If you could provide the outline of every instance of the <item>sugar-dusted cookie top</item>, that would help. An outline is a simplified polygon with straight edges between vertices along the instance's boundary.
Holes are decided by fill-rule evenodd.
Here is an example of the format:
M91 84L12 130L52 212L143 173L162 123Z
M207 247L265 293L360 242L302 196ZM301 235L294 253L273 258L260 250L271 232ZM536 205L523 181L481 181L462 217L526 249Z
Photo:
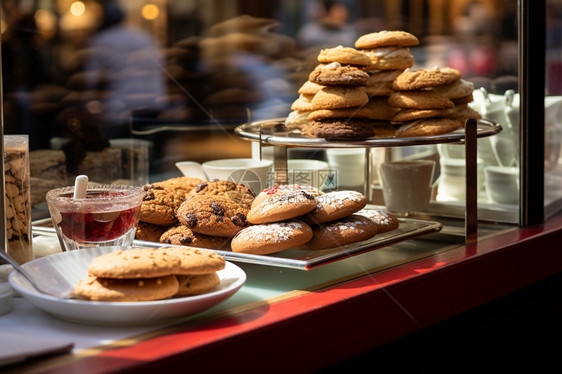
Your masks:
M385 210L379 209L362 209L355 214L364 216L374 221L378 229L378 233L382 233L390 231L399 228L399 221L397 217L391 213Z
M298 190L287 193L276 195L269 199L267 199L258 204L253 206L248 213L247 220L253 224L258 224L283 221L300 216L312 210L316 207L316 202L315 197L302 190Z
M337 220L353 214L366 206L367 200L363 194L359 192L351 190L343 190L330 192L316 198L317 202L317 207L312 211L303 217L307 223L312 224L324 223Z
M249 226L238 233L232 240L232 248L233 252L238 252L256 254L268 254L299 246L304 244L312 238L312 229L306 223L295 220L287 220L289 221L267 223Z
M341 219L313 227L313 238L305 244L307 249L316 250L340 247L369 239L373 237L377 234L377 225L371 219L355 214L353 214Z

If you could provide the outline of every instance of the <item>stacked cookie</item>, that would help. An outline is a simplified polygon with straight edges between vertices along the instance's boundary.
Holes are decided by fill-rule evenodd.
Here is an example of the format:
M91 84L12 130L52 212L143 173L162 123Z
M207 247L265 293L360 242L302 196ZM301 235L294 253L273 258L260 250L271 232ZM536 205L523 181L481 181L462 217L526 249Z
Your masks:
M370 57L371 63L365 69L369 74L369 80L365 91L369 97L369 103L365 106L372 111L374 123L374 137L393 137L395 130L390 121L399 109L388 104L387 99L393 92L393 82L405 69L410 68L414 65L414 58L410 51L409 47L420 44L418 38L408 32L400 31L382 31L363 35L356 40L355 47Z
M177 223L176 211L186 198L193 194L196 186L203 181L197 178L183 177L179 177L143 186L145 193L141 207L139 220L142 222L154 225L166 227Z
M309 80L299 88L299 98L293 103L291 108L295 113L288 118L287 125L290 130L293 123L299 123L303 118L302 113L306 113L306 121L301 128L302 132L308 136L324 138L333 140L360 139L370 137L373 133L372 126L369 121L372 113L364 107L368 101L368 97L365 91L369 76L363 69L370 64L370 58L363 53L353 48L338 46L338 47L321 50L318 56L319 65L309 74Z
M208 183L197 178L179 177L144 186L146 193L141 206L140 218L134 239L169 244L214 249L229 249L229 239L203 234L193 230L179 221L177 214L180 207L185 200L203 189Z
M394 92L388 97L388 104L400 109L391 120L394 124L400 126L396 132L396 137L410 137L436 135L448 133L464 126L464 122L469 118L480 118L479 114L471 109L467 105L472 99L473 84L462 80L459 70L447 68L441 68L410 70L405 71L396 78L393 83Z
M78 282L74 291L75 295L87 300L98 301L145 301L165 299L175 296L183 296L200 294L210 291L220 283L220 276L216 273L225 267L225 259L211 251L179 247L154 249L146 248L137 248L107 253L92 260L88 268L88 276Z

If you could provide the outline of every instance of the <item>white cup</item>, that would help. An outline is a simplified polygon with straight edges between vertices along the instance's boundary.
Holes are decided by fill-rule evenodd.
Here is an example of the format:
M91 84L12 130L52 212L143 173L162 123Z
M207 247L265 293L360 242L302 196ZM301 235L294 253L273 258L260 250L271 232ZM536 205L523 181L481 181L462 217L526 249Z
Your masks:
M456 144L452 143L450 144L444 143L442 144L437 144L437 150L440 157L446 158L461 159L459 158L465 159L465 148L464 144Z
M224 180L228 180L243 184L252 189L257 194L269 186L269 181L271 174L272 161L268 160L257 160L249 158L234 158L232 159L223 159L208 161L201 164L190 161L182 161L175 164L184 176L198 178L209 181L215 179Z
M310 186L323 190L335 188L335 172L326 161L312 159L290 159L287 161L288 171L288 184L294 184Z
M385 162L380 165L380 172L383 191L383 196L385 203L387 209L392 212L407 215L414 212L420 212L426 210L429 205L432 193L432 184L435 167L435 162L430 160L402 160L398 161L391 161Z
M346 148L340 149L336 148L326 149L326 156L331 167L337 172L336 176L338 188L349 188L362 186L364 183L365 148Z
M485 168L486 186L486 192L489 200L502 204L517 204L519 197L519 168L514 167L488 166Z
M440 175L437 181L439 198L442 199L464 200L466 196L466 159L456 159L441 157L440 160ZM483 168L483 159L477 159L477 192L480 192L483 188L484 183Z

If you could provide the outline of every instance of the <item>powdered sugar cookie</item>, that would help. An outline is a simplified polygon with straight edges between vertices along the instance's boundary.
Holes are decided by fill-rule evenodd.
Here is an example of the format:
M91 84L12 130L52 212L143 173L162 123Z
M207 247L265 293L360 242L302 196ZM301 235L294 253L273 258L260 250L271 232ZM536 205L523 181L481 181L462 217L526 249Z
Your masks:
M300 190L275 196L260 203L251 208L247 216L247 220L252 224L257 224L277 222L297 217L312 211L316 206L316 201L314 197L306 192Z
M314 197L324 194L321 190L315 187L307 185L291 184L286 185L275 185L267 188L261 191L256 197L252 203L252 207L257 205L268 199L276 197L280 194L292 192L301 190L306 192Z
M365 196L360 192L349 190L345 190L343 191L338 191L330 192L316 198L317 202L316 208L311 212L305 215L303 218L308 224L316 224L334 221L352 214L358 211L366 206L367 200Z
M378 233L382 233L386 232L391 231L399 227L399 222L396 216L389 212L385 210L379 209L362 209L354 214L365 216L372 220L376 223L378 229Z
M357 214L353 214L339 220L330 222L317 226L313 230L313 238L305 244L305 248L314 250L339 247L373 238L377 233L377 226L374 221L366 217Z
M304 222L293 220L288 221L277 222L250 226L240 231L232 240L232 252L238 252L256 254L267 254L277 252L302 245L309 241L312 237L312 229Z

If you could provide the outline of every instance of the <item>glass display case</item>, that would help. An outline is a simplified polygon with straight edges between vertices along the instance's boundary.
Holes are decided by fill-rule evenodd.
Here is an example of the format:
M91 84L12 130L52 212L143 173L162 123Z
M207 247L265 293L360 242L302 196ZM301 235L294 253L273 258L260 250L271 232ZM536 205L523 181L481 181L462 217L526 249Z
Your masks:
M12 0L2 2L2 100L3 134L29 134L32 206L34 219L48 218L44 197L47 190L72 183L77 174L86 174L95 182L143 185L182 175L175 164L182 161L199 162L228 158L274 158L270 147L260 147L235 133L235 128L260 121L287 117L311 71L319 64L317 57L321 49L341 46L352 47L359 36L383 30L404 30L418 37L419 44L409 48L415 62L413 69L444 67L456 68L474 88L469 107L503 127L498 134L478 139L476 168L477 214L480 221L505 223L523 226L546 219L562 207L560 151L562 135L561 37L562 5L556 0L534 3L513 0L397 1L380 0L306 1L283 0L274 2L201 0L107 1L48 0L37 2ZM336 188L367 190L372 204L385 206L377 168L382 161L402 159L429 159L437 162L431 205L420 215L464 220L466 210L466 162L462 141L457 144L425 144L400 147L375 147L358 170L362 183L339 179ZM299 147L297 143L287 148L288 159L315 159L327 162L336 170L329 147ZM530 22L531 14L547 14L545 26ZM365 173L367 163L373 167L370 174Z

